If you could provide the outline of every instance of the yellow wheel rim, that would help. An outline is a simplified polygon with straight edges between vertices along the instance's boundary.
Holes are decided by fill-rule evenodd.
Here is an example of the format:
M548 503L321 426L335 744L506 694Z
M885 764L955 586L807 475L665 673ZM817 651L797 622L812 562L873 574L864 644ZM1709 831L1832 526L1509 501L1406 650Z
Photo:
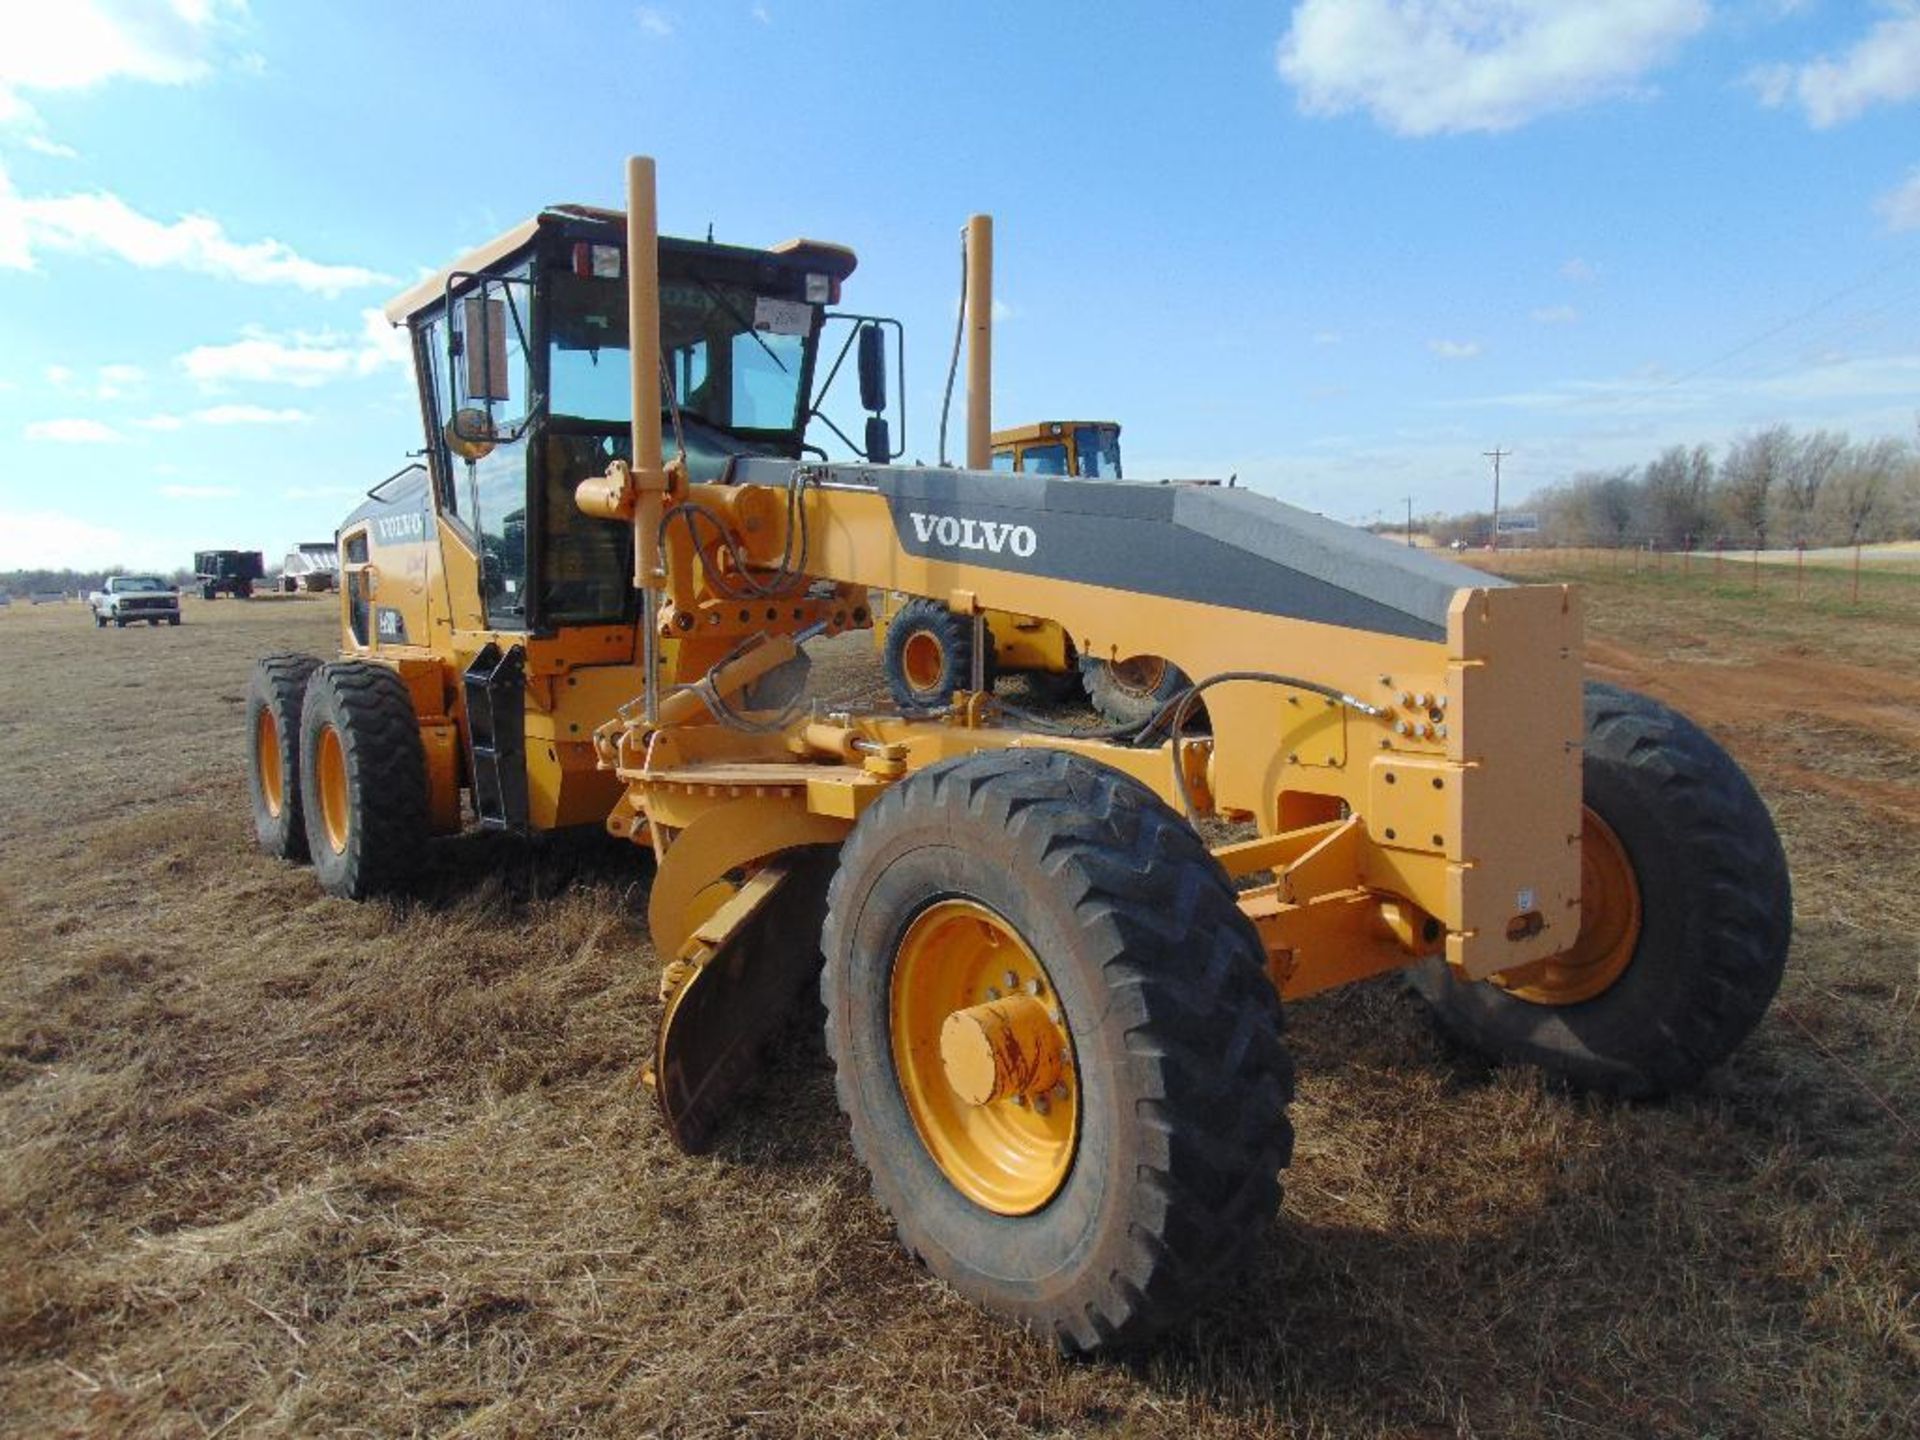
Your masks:
M1165 677L1167 664L1164 658L1155 656L1136 656L1111 663L1110 669L1113 679L1122 689L1141 695L1150 695L1158 689Z
M1491 978L1516 998L1543 1005L1570 1005L1594 998L1616 983L1631 963L1642 925L1640 888L1625 850L1614 830L1590 808L1584 810L1582 833L1582 883L1579 931L1572 946L1558 955Z
M922 1142L947 1179L969 1200L997 1214L1024 1215L1039 1210L1057 1194L1072 1168L1078 1132L1079 1086L1068 1032L1049 973L1009 923L989 908L971 900L951 899L935 903L912 921L896 950L890 986L890 1043L902 1096ZM988 1103L974 1103L957 1092L942 1046L944 1031L951 1047L951 1021L976 1013L995 1002L1020 1004L1050 1030L1032 1037L1057 1050L1057 1078L1034 1094L1017 1092Z
M331 849L337 854L346 852L350 828L350 811L347 772L343 746L337 728L328 725L321 728L315 759L315 776L324 832Z
M263 706L257 716L255 741L258 771L263 801L270 816L277 819L282 813L284 802L284 778L277 726L271 710Z
M909 635L902 648L902 667L911 688L917 692L931 692L939 690L946 675L946 651L937 636L920 629Z

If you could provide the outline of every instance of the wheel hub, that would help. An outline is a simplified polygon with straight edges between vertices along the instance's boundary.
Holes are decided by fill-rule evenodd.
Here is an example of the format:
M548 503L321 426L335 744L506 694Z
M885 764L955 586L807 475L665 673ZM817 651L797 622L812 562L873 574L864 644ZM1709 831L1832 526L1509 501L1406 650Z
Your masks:
M946 674L946 658L944 646L936 636L924 630L917 630L906 639L902 649L902 667L909 683L916 692L932 692L939 688Z
M255 743L262 797L269 815L276 819L281 815L284 803L284 780L277 725L270 709L262 706L257 719Z
M975 1203L998 1214L1021 1215L1039 1210L1060 1190L1071 1170L1078 1133L1079 1105L1070 1033L1044 966L1006 918L976 901L955 898L934 903L911 922L896 949L890 991L890 1035L902 1100L928 1153L955 1188Z
M1582 877L1579 932L1567 951L1490 978L1516 998L1540 1005L1571 1005L1595 998L1618 981L1631 963L1641 930L1642 912L1639 886L1626 852L1616 833L1590 807L1583 812L1581 869Z
M1031 995L1023 993L951 1012L941 1029L941 1057L947 1081L959 1098L972 1105L986 1105L1017 1096L1030 1099L1047 1094L1062 1081L1064 1070L1064 1036L1051 1022L1047 1008Z
M1113 662L1110 666L1111 675L1119 687L1135 695L1148 696L1156 691L1165 678L1167 661L1159 656L1135 656Z
M340 733L333 725L326 725L321 729L315 756L317 789L325 835L329 845L336 854L345 854L348 844L350 825L350 809L346 765Z

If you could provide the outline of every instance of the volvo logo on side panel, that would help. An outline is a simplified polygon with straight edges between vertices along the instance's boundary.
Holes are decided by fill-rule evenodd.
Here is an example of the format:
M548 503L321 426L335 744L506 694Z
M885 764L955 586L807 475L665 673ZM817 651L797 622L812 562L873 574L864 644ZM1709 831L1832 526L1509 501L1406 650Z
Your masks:
M1020 558L1030 558L1037 550L1037 532L1029 525L909 511L909 516L917 541L923 545L931 543L945 548L984 552L997 555L1004 553Z
M425 539L425 518L422 512L415 511L388 516L377 517L374 522L375 537L382 545Z

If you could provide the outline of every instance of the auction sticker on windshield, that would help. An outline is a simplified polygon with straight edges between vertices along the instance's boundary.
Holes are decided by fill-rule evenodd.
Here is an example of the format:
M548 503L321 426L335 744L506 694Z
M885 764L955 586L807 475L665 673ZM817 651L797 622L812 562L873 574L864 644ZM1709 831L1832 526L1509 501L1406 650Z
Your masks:
M812 325L813 307L807 303L764 297L756 297L753 326L754 330L780 335L804 336L810 332Z

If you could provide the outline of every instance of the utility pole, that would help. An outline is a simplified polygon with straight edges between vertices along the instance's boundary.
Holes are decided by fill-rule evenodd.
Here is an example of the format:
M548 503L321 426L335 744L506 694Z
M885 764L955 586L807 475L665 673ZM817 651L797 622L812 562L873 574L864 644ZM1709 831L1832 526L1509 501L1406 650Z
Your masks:
M1497 447L1492 451L1482 453L1485 457L1491 459L1493 470L1493 501L1490 549L1497 551L1499 535L1500 487L1501 460L1512 453Z
M1413 506L1412 496L1405 499L1407 520L1405 539L1408 548L1414 548L1413 531Z

